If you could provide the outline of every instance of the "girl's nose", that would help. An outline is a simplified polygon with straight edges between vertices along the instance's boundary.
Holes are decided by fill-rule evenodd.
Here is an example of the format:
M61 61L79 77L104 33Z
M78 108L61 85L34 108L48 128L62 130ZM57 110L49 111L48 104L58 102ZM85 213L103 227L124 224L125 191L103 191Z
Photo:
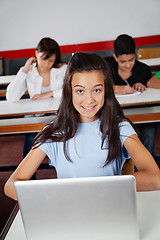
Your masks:
M87 96L86 100L87 104L91 104L93 102L93 98L91 93L88 93Z

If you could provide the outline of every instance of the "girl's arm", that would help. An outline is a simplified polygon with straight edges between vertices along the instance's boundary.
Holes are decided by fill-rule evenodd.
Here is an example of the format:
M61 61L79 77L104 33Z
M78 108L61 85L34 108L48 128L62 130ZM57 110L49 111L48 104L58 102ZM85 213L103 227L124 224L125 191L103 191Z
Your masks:
M40 94L36 94L30 99L33 100L37 100L49 98L53 97L53 91L51 91L44 93Z
M6 99L11 102L15 102L19 100L25 93L27 89L26 78L27 74L31 67L34 61L36 61L36 58L34 57L32 57L28 59L25 64L18 72L13 82L12 82L8 85L6 95Z
M36 58L37 57L30 57L26 62L24 66L22 67L22 71L27 74L29 71L33 63L37 61Z
M38 148L31 150L29 153L20 164L10 177L6 183L4 187L4 191L7 196L14 199L15 200L17 200L16 191L15 193L14 183L17 181L29 180L33 175L36 171L46 155L40 148Z
M137 191L145 191L156 190L160 190L160 171L155 161L152 156L149 152L144 146L136 135L132 135L126 139L124 143L124 145L128 152L132 160L138 171L133 174L134 175L136 179L136 183Z
M17 75L16 75L14 80L8 85L6 93L6 99L11 102L15 102L19 100L23 96L27 89L26 82L26 74L22 71L22 67L18 72Z

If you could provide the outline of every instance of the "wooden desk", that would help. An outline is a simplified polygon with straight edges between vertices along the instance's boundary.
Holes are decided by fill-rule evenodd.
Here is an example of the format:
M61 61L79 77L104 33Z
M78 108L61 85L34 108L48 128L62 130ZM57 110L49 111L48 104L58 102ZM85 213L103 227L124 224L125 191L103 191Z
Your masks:
M141 107L135 108L123 109L124 115L132 122L136 124L137 123L147 123L156 122L160 122L160 106L151 106L147 107Z
M160 209L159 205L160 201L160 191L152 191L148 192L137 192L137 203L139 230L140 236L140 240L159 240L160 238ZM12 240L16 239L26 240L26 238L23 225L21 215L19 210L5 238L1 238L7 240ZM123 240L123 236L120 236L119 240Z
M19 133L36 132L40 131L46 124L52 120L53 120L54 116L40 116L24 118L25 115L42 114L49 114L56 113L60 103L60 98L52 98L48 99L35 101L31 101L30 99L24 99L20 100L17 102L13 103L6 101L0 101L0 135L11 134Z
M0 101L0 134L22 133L29 132L37 132L42 129L44 125L52 119L51 116L44 117L38 116L40 117L30 118L23 119L24 115L37 114L47 114L56 113L60 103L60 98L52 98L48 99L35 101L31 101L30 99L22 99L17 102L13 103L6 101ZM152 89L148 88L147 90L142 93L138 95L132 96L126 96L117 98L121 105L123 109L124 113L132 122L137 123L160 122L160 89Z
M140 94L132 96L133 95L126 95L123 97L117 97L117 99L121 105L123 109L125 116L129 118L133 123L143 123L156 122L160 122L160 89L157 89L147 88L147 90Z
M39 132L46 124L54 119L54 116L37 116L39 117L23 118L3 119L0 120L0 135L16 134L34 132ZM160 106L152 106L148 107L144 107L129 109L125 109L123 110L126 117L127 117L134 123L143 123L156 122L160 122Z
M23 118L5 119L0 120L0 135L17 134L21 133L38 132L43 128L46 124L54 119L54 116L36 116L38 117Z

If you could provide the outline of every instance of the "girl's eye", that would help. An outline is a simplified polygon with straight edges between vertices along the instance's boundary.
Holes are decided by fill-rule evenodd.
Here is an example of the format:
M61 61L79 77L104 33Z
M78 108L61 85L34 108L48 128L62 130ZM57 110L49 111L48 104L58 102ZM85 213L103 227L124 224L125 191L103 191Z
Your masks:
M101 92L101 89L95 89L94 92L97 93Z
M55 60L49 60L49 62L53 63Z
M83 90L77 90L78 95L79 94L82 94L83 92Z

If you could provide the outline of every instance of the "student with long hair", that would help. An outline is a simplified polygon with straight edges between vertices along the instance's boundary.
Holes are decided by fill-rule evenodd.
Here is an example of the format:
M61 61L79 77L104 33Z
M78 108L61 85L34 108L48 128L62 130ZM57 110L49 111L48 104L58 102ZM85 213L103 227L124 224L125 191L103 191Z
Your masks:
M61 103L56 117L54 121L50 123L36 136L32 149L11 176L5 185L5 194L14 199L17 199L14 187L14 181L29 180L47 155L49 158L49 164L56 168L58 178L91 177L121 175L121 171L125 161L131 157L138 171L133 174L136 178L137 190L151 190L160 189L160 173L159 169L151 155L139 140L135 131L130 122L126 119L120 106L114 95L112 84L112 79L109 66L101 57L95 54L79 53L75 53L72 57L68 64L64 81Z
M61 96L63 81L66 68L67 65L63 62L61 55L60 48L57 42L53 39L46 37L41 39L36 48L35 52L35 56L28 59L25 64L18 72L16 76L14 81L10 83L7 89L6 97L8 101L14 102L19 100L25 93L28 90L29 95L32 100L42 99L52 97L57 97Z
M64 63L62 59L61 54L60 48L57 42L53 39L46 37L41 39L36 48L35 52L35 56L28 59L25 64L18 72L13 82L11 82L7 88L6 99L13 102L18 101L25 93L28 89L29 96L31 100L36 100L49 98L54 97L61 97L62 91L62 87L65 73L67 64ZM23 154L24 158L27 155L31 148L33 140L37 133L28 133L25 137L25 141L24 145ZM27 116L24 117L31 117L31 115Z

